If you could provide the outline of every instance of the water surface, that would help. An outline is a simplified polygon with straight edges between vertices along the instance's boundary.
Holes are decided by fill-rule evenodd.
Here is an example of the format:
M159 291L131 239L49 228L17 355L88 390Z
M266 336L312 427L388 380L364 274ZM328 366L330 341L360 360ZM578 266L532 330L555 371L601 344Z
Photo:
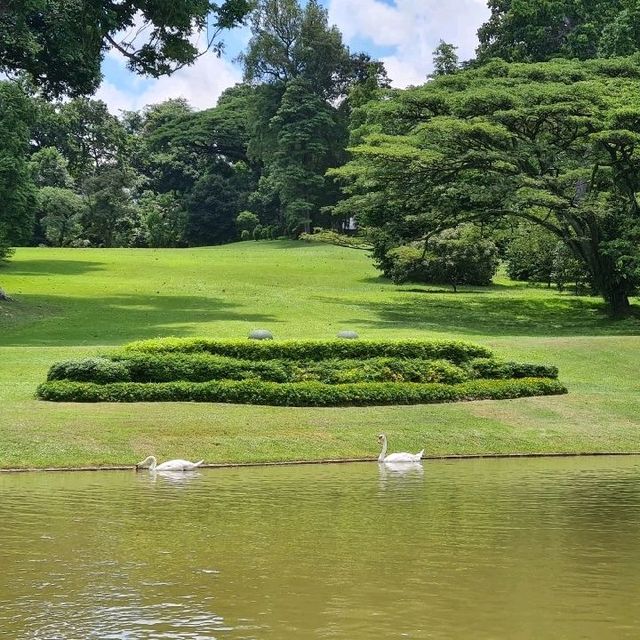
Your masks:
M331 638L366 640L382 638L449 639L637 639L640 635L640 458L556 459L429 462L401 471L376 464L209 470L182 476L127 472L0 474L0 637L15 639L297 639Z

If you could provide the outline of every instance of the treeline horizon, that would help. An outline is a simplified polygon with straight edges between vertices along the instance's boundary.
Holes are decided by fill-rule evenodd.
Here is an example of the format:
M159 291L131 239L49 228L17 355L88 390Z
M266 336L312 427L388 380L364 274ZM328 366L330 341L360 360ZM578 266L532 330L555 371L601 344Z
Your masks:
M57 20L73 31L73 10L61 4L57 14L42 6L38 15L52 22L39 27L28 7L0 13L0 35L14 34L0 46L0 69L17 80L0 82L0 258L16 245L166 247L209 245L249 239L297 238L316 229L346 230L356 220L379 269L395 280L444 281L453 285L490 282L498 259L511 261L509 269L516 277L562 285L569 281L603 297L615 315L626 314L640 279L640 105L634 98L640 87L640 0L558 0L552 7L530 0L515 4L489 0L490 18L478 31L479 43L475 59L460 63L454 44L441 41L434 51L434 70L423 86L392 90L383 64L364 53L351 52L317 0L302 5L298 0L228 0L215 10L219 31L247 20L253 36L241 57L244 81L224 92L214 108L196 112L180 97L114 117L102 102L85 96L98 85L104 50L116 45L136 72L153 76L169 73L199 56L188 36L208 23L211 7L206 0L190 0L174 15L144 13L155 32L138 50L113 39L124 25L131 25L142 0L96 0L95 45L87 44L84 57L50 30Z

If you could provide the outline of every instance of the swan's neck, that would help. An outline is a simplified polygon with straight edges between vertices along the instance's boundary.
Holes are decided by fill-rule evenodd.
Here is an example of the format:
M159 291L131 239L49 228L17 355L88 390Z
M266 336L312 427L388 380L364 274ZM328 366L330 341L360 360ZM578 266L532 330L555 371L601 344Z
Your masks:
M150 462L149 469L153 471L156 467L157 465L157 461L155 457L153 456L150 457Z
M386 456L387 450L387 441L386 437L383 437L382 444L382 450L378 459L379 462L383 462Z

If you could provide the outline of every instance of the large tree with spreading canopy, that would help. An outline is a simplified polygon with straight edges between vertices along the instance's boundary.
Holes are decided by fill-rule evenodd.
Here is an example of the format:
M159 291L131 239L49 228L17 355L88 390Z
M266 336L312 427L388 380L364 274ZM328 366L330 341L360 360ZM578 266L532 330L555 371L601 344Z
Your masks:
M640 59L636 57L625 59L516 64L494 61L481 68L439 78L420 88L389 93L386 98L363 107L365 124L358 132L353 161L333 173L344 183L348 199L339 205L340 213L358 214L361 222L406 242L429 238L432 234L468 221L484 222L507 218L524 219L546 229L557 237L586 265L594 285L616 316L629 311L629 297L640 281Z

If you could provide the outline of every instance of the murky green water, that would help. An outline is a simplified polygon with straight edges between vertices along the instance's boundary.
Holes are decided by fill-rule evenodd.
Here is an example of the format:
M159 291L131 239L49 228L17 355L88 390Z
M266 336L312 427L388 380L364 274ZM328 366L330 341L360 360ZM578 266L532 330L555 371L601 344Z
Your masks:
M640 637L640 458L586 458L578 459L430 462L402 473L372 464L202 471L194 475L165 476L134 472L0 475L0 638L16 639L290 639L337 638L351 640L398 638L472 639L636 639Z

